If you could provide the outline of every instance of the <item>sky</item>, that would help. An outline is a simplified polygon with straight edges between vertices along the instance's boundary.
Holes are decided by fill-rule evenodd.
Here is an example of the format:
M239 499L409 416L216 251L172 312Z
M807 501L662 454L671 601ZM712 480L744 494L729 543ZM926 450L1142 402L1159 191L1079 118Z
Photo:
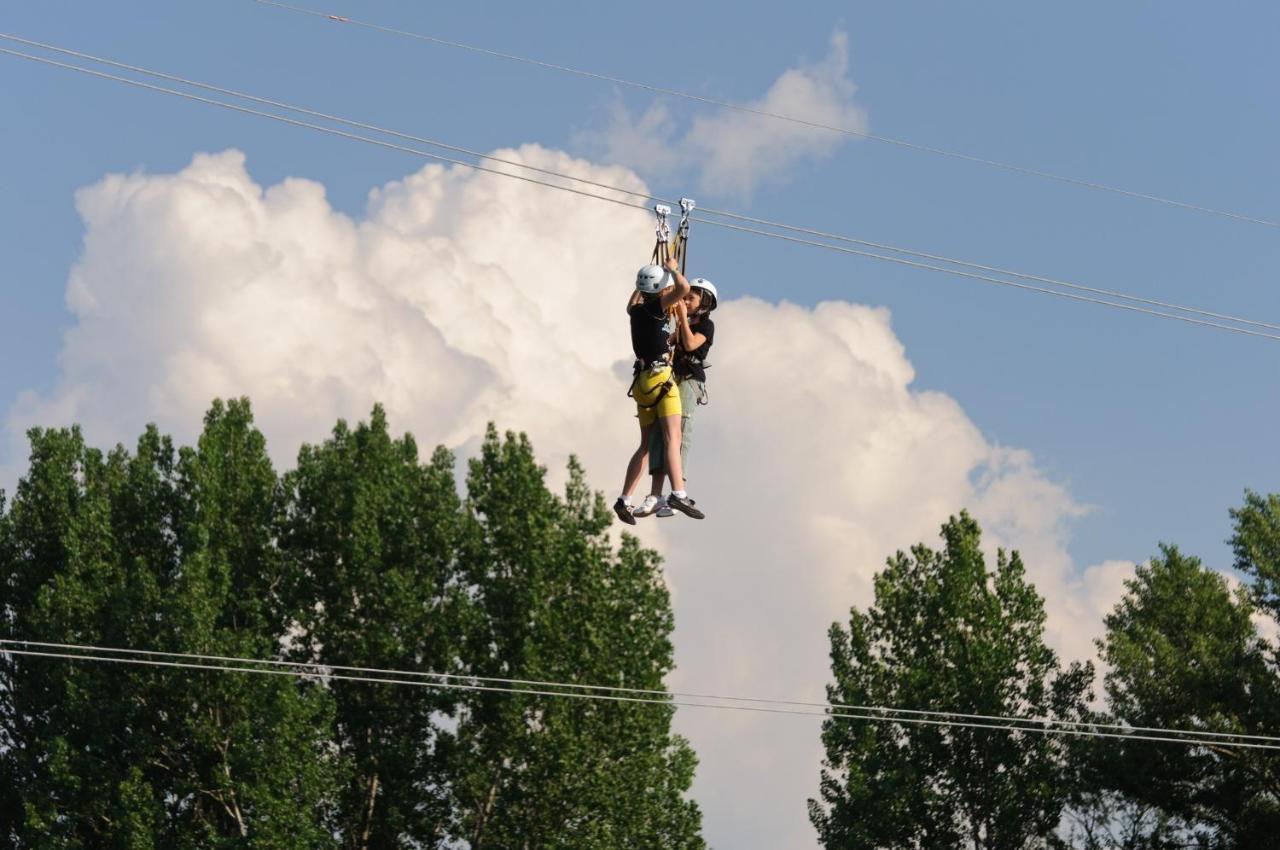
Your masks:
M22 428L82 421L94 442L131 441L149 420L188 440L213 395L249 393L281 467L304 441L385 401L395 426L466 453L487 421L529 432L555 477L569 451L582 455L593 484L612 496L634 437L619 378L627 356L621 303L652 232L644 217L512 181L429 167L423 160L0 57L0 360L0 469L7 489L23 466ZM1050 609L1049 638L1066 657L1084 657L1128 570L1166 540L1227 569L1229 515L1245 488L1275 491L1276 344L702 227L691 242L690 271L714 279L722 294L710 391L690 460L690 489L710 520L642 526L643 539L663 551L677 612L675 687L767 696L822 696L826 625L869 597L869 578L891 551L934 536L947 514L968 506L996 543L1021 548ZM2 30L617 184L863 238L1266 320L1280 321L1278 230L795 128L241 2L84 4L52 0L5 9ZM328 7L354 17L1183 200L1275 219L1280 125L1268 84L1280 70L1272 45L1280 10L1169 4L811 4L802 16L741 4L693 4L657 29L651 8L599 4L430 6L386 1ZM711 716L677 717L702 759L695 788L714 847L811 847L802 801L817 790L817 729L802 721Z

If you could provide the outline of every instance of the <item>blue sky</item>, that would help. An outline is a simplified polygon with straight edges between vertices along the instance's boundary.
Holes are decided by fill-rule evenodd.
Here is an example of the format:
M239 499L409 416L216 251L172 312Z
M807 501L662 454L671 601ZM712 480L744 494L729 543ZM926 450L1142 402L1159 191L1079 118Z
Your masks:
M690 4L671 14L661 36L647 5L370 2L337 10L390 24L739 101L757 97L782 70L802 58L820 59L835 27L849 33L852 77L875 132L1244 212L1275 218L1280 126L1272 84L1280 72L1274 41L1280 10L1259 6L1171 4L808 4L803 14L781 14L773 6ZM694 250L731 290L804 303L836 297L889 307L922 386L952 394L993 441L1031 449L1047 473L1096 510L1076 525L1070 548L1080 564L1111 557L1143 558L1165 539L1226 565L1227 510L1247 487L1272 490L1278 476L1276 343L1227 335L703 228ZM799 165L749 199L702 197L702 202L936 252L1266 319L1280 318L1277 230L1036 180L865 142L851 142L825 160ZM652 100L636 92L302 17L248 2L87 4L50 0L7 8L4 30L484 149L532 141L573 150L575 137L603 125L617 101L642 111ZM0 220L4 312L0 315L0 399L50 386L62 331L70 323L62 295L83 234L72 193L110 171L177 169L196 151L242 148L259 183L299 174L324 182L336 207L356 214L369 188L419 167L406 157L3 59ZM653 172L641 175L662 193L679 194L689 188ZM674 102L676 120L688 120L695 107Z
M806 312L743 307L718 333L717 349L763 357L794 346L780 326L828 333L823 356L849 352L841 387L911 434L877 457L836 431L868 418L815 397L812 409L842 413L804 430L806 410L788 410L774 430L734 421L727 411L752 411L752 402L724 397L723 386L761 393L759 416L777 416L749 373L759 365L717 358L706 432L723 443L695 450L695 467L734 473L711 490L725 507L734 498L742 527L667 525L660 533L676 592L678 676L727 692L790 696L821 685L822 631L849 600L846 561L862 560L862 575L949 509L962 477L986 451L964 435L970 419L990 442L1031 451L1035 467L1093 512L1072 522L1067 569L1150 555L1162 539L1228 566L1228 513L1246 487L1276 491L1277 344L700 227L691 250L695 272L714 278L728 300L744 294L810 306L829 298L887 307L920 389L954 398L969 419L958 424L938 398L906 395L848 375L868 364L898 368L875 321L857 309ZM1280 218L1275 36L1280 9L1182 4L807 4L802 14L751 4L690 4L672 12L660 30L650 6L607 4L419 4L380 0L332 8L368 20L735 101L757 100L786 69L827 57L833 33L847 33L855 101L876 133L1269 218ZM701 204L1265 320L1280 320L1280 231L859 141L778 170L749 197L696 193ZM622 107L639 116L654 99L633 91L287 13L248 1L92 4L49 0L5 9L2 30L482 150L533 143L601 160L592 144ZM170 174L186 167L195 153L241 149L258 187L295 175L321 183L335 209L361 218L370 190L418 171L422 160L0 57L0 288L0 410L27 390L49 399L63 367L67 277L86 236L73 196L111 172ZM801 804L816 780L815 730L778 724L717 736L714 717L685 727L704 759L695 791L707 814L708 836L722 846L796 846L811 838ZM506 257L508 265L560 263L577 245L592 270L628 230L592 212L548 256ZM102 278L100 292L124 292L130 309L197 302L192 288L212 284L196 270L181 281L155 280L135 288ZM613 480L614 424L632 428L620 408L573 439L592 443L592 481ZM399 311L413 371L447 323ZM648 186L665 196L695 193L690 169L639 169ZM243 291L285 304L311 281L308 275ZM775 436L788 429L830 453L811 463ZM377 322L352 329L352 360L369 353ZM454 245L459 267L486 272L487 252ZM781 757L793 795L767 810ZM711 111L680 101L667 106L679 127ZM1039 481L1015 473L1008 492L1034 503ZM529 419L500 425L546 429L542 409L513 403ZM815 505L837 519L796 540ZM864 481L874 501L831 505L825 493L856 494ZM451 338L440 362L465 364L466 346ZM788 490L752 495L775 477L784 465ZM127 348L132 322L98 339ZM599 406L612 412L622 397L600 363L611 397ZM226 340L218 351L229 360L254 350ZM895 522L934 495L918 522ZM855 459L869 468L861 482L847 480ZM756 340L735 339L734 329L765 328ZM317 439L332 421L295 428ZM637 234L636 262L648 252L647 231ZM1060 586L1068 618L1082 610ZM454 285L444 271L425 288ZM155 309L137 328L154 333ZM151 250L143 238L120 253ZM297 418L284 400L273 415ZM862 333L863 349L839 334Z

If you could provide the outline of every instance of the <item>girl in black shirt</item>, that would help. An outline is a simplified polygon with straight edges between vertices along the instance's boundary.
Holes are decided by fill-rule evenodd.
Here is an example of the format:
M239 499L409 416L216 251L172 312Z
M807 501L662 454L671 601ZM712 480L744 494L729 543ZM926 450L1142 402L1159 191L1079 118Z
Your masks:
M670 316L690 290L690 284L680 272L677 260L667 260L665 273L655 266L645 266L637 276L636 290L628 301L627 311L630 318L632 344L636 359L635 374L630 393L635 398L640 426L640 443L629 462L622 492L614 505L615 513L626 524L635 524L630 500L646 467L651 436L657 430L667 446L665 471L671 482L673 492L667 501L670 507L696 519L704 518L685 493L679 448L681 437L681 396L674 383L670 336L672 329Z
M681 438L678 449L682 473L687 469L687 457L693 434L693 414L698 406L706 403L706 359L714 340L715 326L709 314L717 305L717 293L713 283L699 277L690 282L690 290L675 307L676 328L673 335L674 349L674 375L681 398ZM656 514L660 517L671 516L672 511L663 495L663 473L666 460L666 446L661 434L655 431L650 436L649 457L652 484L651 493L633 513L637 518Z

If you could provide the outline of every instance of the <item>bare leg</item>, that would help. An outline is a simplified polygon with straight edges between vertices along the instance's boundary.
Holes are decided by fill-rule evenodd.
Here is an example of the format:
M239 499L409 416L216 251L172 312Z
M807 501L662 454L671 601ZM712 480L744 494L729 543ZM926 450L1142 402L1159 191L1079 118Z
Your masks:
M623 491L623 495L630 498L634 492L646 467L648 459L650 432L654 425L641 426L641 436L639 446L632 456L628 466Z
M684 485L682 464L680 452L681 438L681 415L676 415L664 417L658 421L663 430L666 446L667 473L670 479L673 491L684 491Z

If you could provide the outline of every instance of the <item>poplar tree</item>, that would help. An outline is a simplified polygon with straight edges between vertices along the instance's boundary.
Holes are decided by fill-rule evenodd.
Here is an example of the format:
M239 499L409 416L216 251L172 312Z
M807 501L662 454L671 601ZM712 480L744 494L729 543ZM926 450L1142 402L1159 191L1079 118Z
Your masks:
M852 608L848 629L834 623L830 630L833 683L827 687L831 704L867 705L1003 716L1032 716L1071 720L1083 717L1092 669L1074 664L1063 670L1055 653L1044 644L1044 603L1026 579L1020 555L999 552L994 571L988 571L980 546L980 528L964 513L942 526L943 550L935 551L922 544L893 556L875 580L875 602L865 612ZM818 800L810 800L810 815L824 847L843 850L882 848L1009 850L1045 846L1053 837L1074 782L1068 743L1055 736L1013 731L830 718L823 723L822 738L826 753Z
M1269 658L1273 651L1258 635L1247 591L1231 592L1224 577L1170 545L1147 564L1139 567L1125 597L1106 620L1107 632L1100 646L1102 659L1110 666L1104 684L1113 720L1137 726L1244 734L1274 734L1280 726L1280 678ZM1098 782L1129 799L1184 822L1195 847L1230 849L1268 846L1280 832L1280 759L1274 751L1217 746L1104 741L1093 744ZM1238 552L1254 530L1243 521L1237 530ZM1257 560L1260 573L1268 567Z
M450 454L441 448L423 465L413 437L392 438L383 408L376 407L369 422L352 428L340 421L326 442L301 449L296 470L285 476L288 505L281 542L290 563L289 597L296 622L294 658L319 664L447 673L459 671L457 634L469 594L457 581L455 545L461 513ZM447 689L335 680L331 686L337 709L332 737L346 769L339 828L345 848L433 847L446 837L450 821L446 775L441 761L450 734L443 720L452 714L456 695Z
M478 456L470 465L463 564L474 591L476 610L464 655L473 675L663 690L663 678L672 669L672 615L657 556L627 535L616 552L607 536L611 517L600 495L589 492L580 467L572 461L564 496L550 492L527 438L508 433L502 440L491 427ZM673 709L668 705L587 700L516 693L473 692L462 695L452 790L459 817L459 838L473 848L701 848L700 813L687 795L696 761L686 742L669 731Z
M332 842L327 822L334 764L327 751L328 692L281 677L11 656L0 667L6 751L3 757L12 800L4 815L12 844L36 847L322 847ZM270 590L279 583L279 563L270 531L279 500L275 477L246 402L213 405L197 448L175 452L171 442L150 426L131 455L119 446L106 456L86 446L78 430L31 431L31 466L3 520L3 631L6 638L170 651L271 658L281 633Z
M1274 620L1280 620L1280 494L1263 495L1247 490L1243 506L1230 512L1235 525L1231 541L1235 557L1235 568L1252 579L1251 596L1254 603Z
M423 464L412 437L392 438L382 408L353 429L340 421L328 441L301 450L296 471L277 477L246 402L214 403L197 446L178 450L154 428L147 428L133 452L92 450L77 430L31 431L31 464L10 504L0 494L0 638L300 662L317 671L344 666L437 674L394 677L423 685L196 670L0 654L0 846L76 848L436 848L469 847L701 848L699 810L687 797L695 762L687 743L672 734L663 681L672 666L672 615L657 556L627 536L617 548L609 536L610 514L573 463L563 497L548 491L527 439L489 433L470 471L466 501L457 492L452 455L440 448ZM654 704L599 702L444 687L477 683L473 676L542 679L653 689Z

